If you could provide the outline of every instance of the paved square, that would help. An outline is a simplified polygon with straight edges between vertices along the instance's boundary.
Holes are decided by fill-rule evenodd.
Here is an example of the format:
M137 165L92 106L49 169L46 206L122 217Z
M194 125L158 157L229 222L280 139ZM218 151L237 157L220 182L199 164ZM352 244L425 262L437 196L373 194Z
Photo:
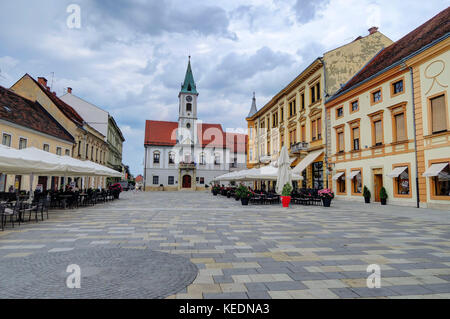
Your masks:
M102 249L113 248L155 250L188 257L200 269L196 280L187 288L171 298L235 298L239 299L258 298L450 298L450 212L390 206L382 207L376 204L365 205L361 203L334 201L331 208L294 206L286 210L279 206L255 206L243 207L239 202L205 192L191 193L130 193L121 194L121 200L78 210L51 211L49 220L38 223L29 223L0 233L0 258L26 258L45 251L53 254L77 252L82 249ZM367 267L377 263L381 268L381 289L370 289L366 287Z

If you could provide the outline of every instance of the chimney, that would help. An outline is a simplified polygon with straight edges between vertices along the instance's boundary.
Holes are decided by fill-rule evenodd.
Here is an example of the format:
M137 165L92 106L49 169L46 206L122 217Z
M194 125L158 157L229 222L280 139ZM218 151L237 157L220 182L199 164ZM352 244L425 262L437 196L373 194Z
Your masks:
M70 94L72 94L72 88L70 87L67 88L67 93Z
M38 77L38 83L40 84L45 88L47 88L47 79L43 77Z
M372 27L368 30L370 35L374 34L374 33L378 32L378 27L374 27L376 26Z

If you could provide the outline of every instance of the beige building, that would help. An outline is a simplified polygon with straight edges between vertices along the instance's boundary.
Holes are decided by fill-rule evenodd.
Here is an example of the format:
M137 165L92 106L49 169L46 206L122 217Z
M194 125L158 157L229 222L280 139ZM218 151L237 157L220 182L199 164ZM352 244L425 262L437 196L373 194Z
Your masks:
M351 200L360 198L364 185L371 191L373 201L380 202L380 191L383 186L387 191L389 203L412 206L430 207L450 209L450 114L448 102L450 78L450 55L449 51L450 9L447 9L426 23L382 51L334 96L326 102L328 117L330 121L330 136L329 151L333 172L329 181L338 197Z
M304 179L300 187L321 189L327 186L327 162L326 149L327 141L330 137L326 132L327 119L325 109L325 99L332 95L383 48L389 45L393 42L376 29L371 27L369 36L359 37L353 42L326 53L321 57L316 59L291 82L258 111L254 99L251 111L247 118L249 133L249 144L247 166L250 168L263 166L277 159L279 152L284 144L288 147L291 157L296 158L292 165L297 173L303 174Z
M86 123L82 117L70 106L56 96L56 93L50 91L45 78L41 77L37 81L27 74L12 86L10 90L27 99L38 102L63 127L74 137L75 143L71 150L72 157L82 160L87 160L98 163L102 165L106 165L108 146L104 136L90 125ZM85 182L87 187L93 187L106 186L105 178L95 177L89 177ZM81 179L77 179L77 183L81 185Z
M0 130L2 141L2 145L18 149L23 149L29 147L33 147L59 155L66 155L70 156L75 142L74 138L38 103L24 98L7 89L0 86ZM14 175L5 175L0 172L0 192L8 191L12 185L13 189L30 191L30 180L29 176ZM33 179L33 189L39 184L43 186L44 190L49 189L57 189L61 183L60 177L56 176L38 176Z

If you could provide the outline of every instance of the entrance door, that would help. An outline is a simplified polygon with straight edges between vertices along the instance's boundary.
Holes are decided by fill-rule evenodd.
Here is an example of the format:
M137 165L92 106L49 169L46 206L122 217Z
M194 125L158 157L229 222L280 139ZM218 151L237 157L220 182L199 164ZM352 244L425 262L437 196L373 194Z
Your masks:
M374 177L374 182L375 202L380 202L380 191L383 186L383 175L381 174L375 174Z
M184 176L183 177L183 188L191 188L192 184L191 176L190 175L186 175Z

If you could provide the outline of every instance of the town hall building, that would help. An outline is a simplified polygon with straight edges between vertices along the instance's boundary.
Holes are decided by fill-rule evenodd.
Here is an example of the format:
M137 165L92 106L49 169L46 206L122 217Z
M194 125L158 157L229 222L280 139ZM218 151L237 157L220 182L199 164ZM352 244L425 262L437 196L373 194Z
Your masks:
M197 104L199 95L194 79L191 64L189 60L186 76L179 95L179 109L178 122L156 121L150 120L146 122L145 139L145 152L144 175L145 191L203 190L217 177L232 171L246 168L247 135L243 134L224 132L221 124L212 124L204 123L198 119Z

